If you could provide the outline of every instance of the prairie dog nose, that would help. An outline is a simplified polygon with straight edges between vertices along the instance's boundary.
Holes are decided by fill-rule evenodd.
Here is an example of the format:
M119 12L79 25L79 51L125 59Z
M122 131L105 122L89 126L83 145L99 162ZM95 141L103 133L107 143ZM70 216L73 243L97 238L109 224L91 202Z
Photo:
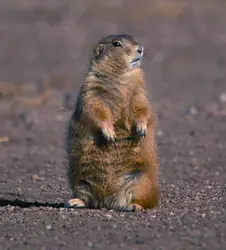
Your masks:
M138 45L137 48L137 52L140 54L142 54L144 49L141 45Z

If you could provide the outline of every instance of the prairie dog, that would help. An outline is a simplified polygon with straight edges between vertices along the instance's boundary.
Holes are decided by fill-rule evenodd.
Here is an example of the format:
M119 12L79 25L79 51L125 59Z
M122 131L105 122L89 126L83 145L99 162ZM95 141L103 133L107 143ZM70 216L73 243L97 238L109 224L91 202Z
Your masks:
M158 165L156 158L156 146L154 132L152 108L147 96L143 72L140 67L144 49L131 35L111 35L102 39L95 47L93 51L89 68L79 93L74 111L69 122L67 134L68 178L73 197L66 203L65 207L103 208L114 209L120 211L137 211L152 208L159 203Z

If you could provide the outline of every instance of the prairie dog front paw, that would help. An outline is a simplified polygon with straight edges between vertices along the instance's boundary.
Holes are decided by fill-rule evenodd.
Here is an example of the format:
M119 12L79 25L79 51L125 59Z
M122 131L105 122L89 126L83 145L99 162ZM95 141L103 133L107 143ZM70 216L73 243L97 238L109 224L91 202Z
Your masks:
M103 124L105 125L102 127L102 132L104 137L107 141L111 143L115 143L115 133L113 127L106 125L108 124Z
M141 138L145 138L146 137L147 129L147 124L144 122L136 121L135 124L136 135Z

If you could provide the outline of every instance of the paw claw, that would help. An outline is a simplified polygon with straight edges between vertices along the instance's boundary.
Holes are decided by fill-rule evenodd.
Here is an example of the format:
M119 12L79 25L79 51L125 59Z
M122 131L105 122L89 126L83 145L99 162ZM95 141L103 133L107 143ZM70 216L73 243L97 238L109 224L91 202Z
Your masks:
M147 125L142 123L137 122L136 125L136 132L138 137L142 138L142 139L146 137L146 135Z
M105 138L108 142L113 144L116 145L115 136L115 134L113 130L109 129L110 130L106 129L102 129L104 130L102 131Z
M65 204L64 208L84 208L85 206L84 202L81 200L77 198L73 198L75 199L71 199Z
M141 137L145 137L146 135L146 130L142 129L137 129L137 134Z
M70 208L69 202L67 202L64 206L64 208Z
M119 211L123 212L132 212L145 211L145 210L141 205L137 204L133 203L135 204L130 204L124 207Z

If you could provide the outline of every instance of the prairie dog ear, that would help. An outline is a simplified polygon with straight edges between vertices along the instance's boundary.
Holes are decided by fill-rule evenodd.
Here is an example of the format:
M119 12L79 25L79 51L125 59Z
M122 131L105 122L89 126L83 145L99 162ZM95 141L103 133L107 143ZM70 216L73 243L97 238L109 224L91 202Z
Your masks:
M104 49L104 44L100 44L95 48L94 53L94 54L96 58L100 57Z

